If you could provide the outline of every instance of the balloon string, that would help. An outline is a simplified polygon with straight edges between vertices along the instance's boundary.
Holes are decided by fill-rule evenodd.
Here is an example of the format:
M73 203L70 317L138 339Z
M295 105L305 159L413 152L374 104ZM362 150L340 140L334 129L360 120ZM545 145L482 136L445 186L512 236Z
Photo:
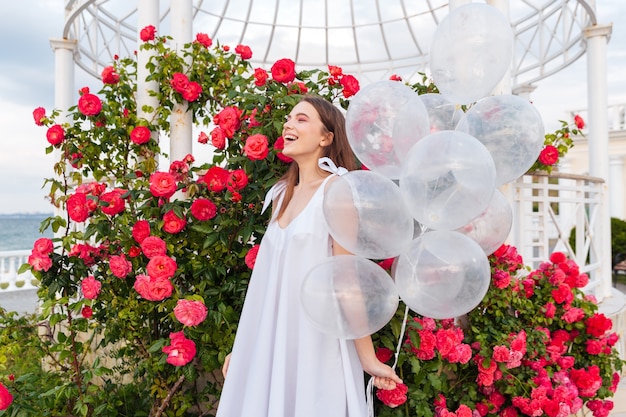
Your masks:
M398 360L400 351L404 337L408 317L409 307L406 305L405 309L403 321L399 337L398 342L394 356L394 362L391 368L395 370ZM374 377L370 377L367 387L366 392L366 399L368 410L368 417L374 417L374 407L373 390L374 386L373 383Z

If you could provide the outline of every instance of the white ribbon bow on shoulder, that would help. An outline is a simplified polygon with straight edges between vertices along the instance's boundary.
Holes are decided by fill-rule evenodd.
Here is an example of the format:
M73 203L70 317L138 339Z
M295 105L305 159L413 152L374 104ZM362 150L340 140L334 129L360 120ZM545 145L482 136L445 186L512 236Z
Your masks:
M318 160L318 166L322 169L328 172L336 174L340 176L345 174L349 172L346 168L342 167L337 167L336 165L330 158L326 157L323 157Z

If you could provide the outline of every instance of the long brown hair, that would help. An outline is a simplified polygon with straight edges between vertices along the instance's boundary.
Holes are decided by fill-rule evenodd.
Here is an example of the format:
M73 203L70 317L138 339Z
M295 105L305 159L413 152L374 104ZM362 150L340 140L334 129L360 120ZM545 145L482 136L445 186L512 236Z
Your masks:
M324 133L330 132L333 133L333 140L331 144L323 148L323 153L322 157L328 157L339 167L343 167L350 171L357 169L357 165L356 158L349 143L346 132L345 119L340 110L330 102L321 97L313 95L305 95L302 100L312 105L317 112L323 125ZM294 193L294 188L297 184L299 176L299 168L297 163L292 162L289 168L279 181L286 181L286 188L282 203L276 218L280 218L283 214Z

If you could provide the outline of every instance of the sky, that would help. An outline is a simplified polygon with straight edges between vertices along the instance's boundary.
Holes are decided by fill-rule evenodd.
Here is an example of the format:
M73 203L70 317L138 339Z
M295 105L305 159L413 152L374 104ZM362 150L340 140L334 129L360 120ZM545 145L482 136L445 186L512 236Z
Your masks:
M44 107L49 113L54 107L54 56L50 44L50 38L60 38L64 22L63 0L30 0L26 2L0 1L0 127L0 214L50 212L53 208L45 199L44 179L51 177L54 161L52 155L45 155L45 149L48 144L45 138L46 128L35 126L31 112L37 107ZM537 83L537 88L530 96L542 115L546 131L552 131L559 126L558 120L569 120L569 112L587 108L586 59L585 55L576 62L555 75ZM612 35L607 47L607 80L609 105L626 103L626 3L622 0L596 0L599 24L613 24ZM77 79L76 89L82 87Z

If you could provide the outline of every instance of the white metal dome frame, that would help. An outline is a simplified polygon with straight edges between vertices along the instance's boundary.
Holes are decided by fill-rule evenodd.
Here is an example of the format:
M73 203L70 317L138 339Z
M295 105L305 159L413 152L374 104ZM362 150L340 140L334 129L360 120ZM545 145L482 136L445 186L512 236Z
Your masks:
M409 79L418 72L427 72L429 44L436 26L449 12L449 2L445 0L408 1L403 0L298 0L287 2L277 0L193 0L193 32L203 32L223 44L246 44L253 50L252 64L268 67L279 58L291 58L302 68L322 68L328 65L336 65L369 81L383 79L394 73ZM586 52L585 28L596 24L595 2L582 0L521 0L509 3L509 15L515 38L515 50L511 68L511 85L512 89L544 79L568 66ZM97 78L104 67L112 62L114 55L131 56L137 48L137 2L124 0L66 0L66 18L62 38L77 40L76 65ZM159 2L159 33L168 34L169 2Z

